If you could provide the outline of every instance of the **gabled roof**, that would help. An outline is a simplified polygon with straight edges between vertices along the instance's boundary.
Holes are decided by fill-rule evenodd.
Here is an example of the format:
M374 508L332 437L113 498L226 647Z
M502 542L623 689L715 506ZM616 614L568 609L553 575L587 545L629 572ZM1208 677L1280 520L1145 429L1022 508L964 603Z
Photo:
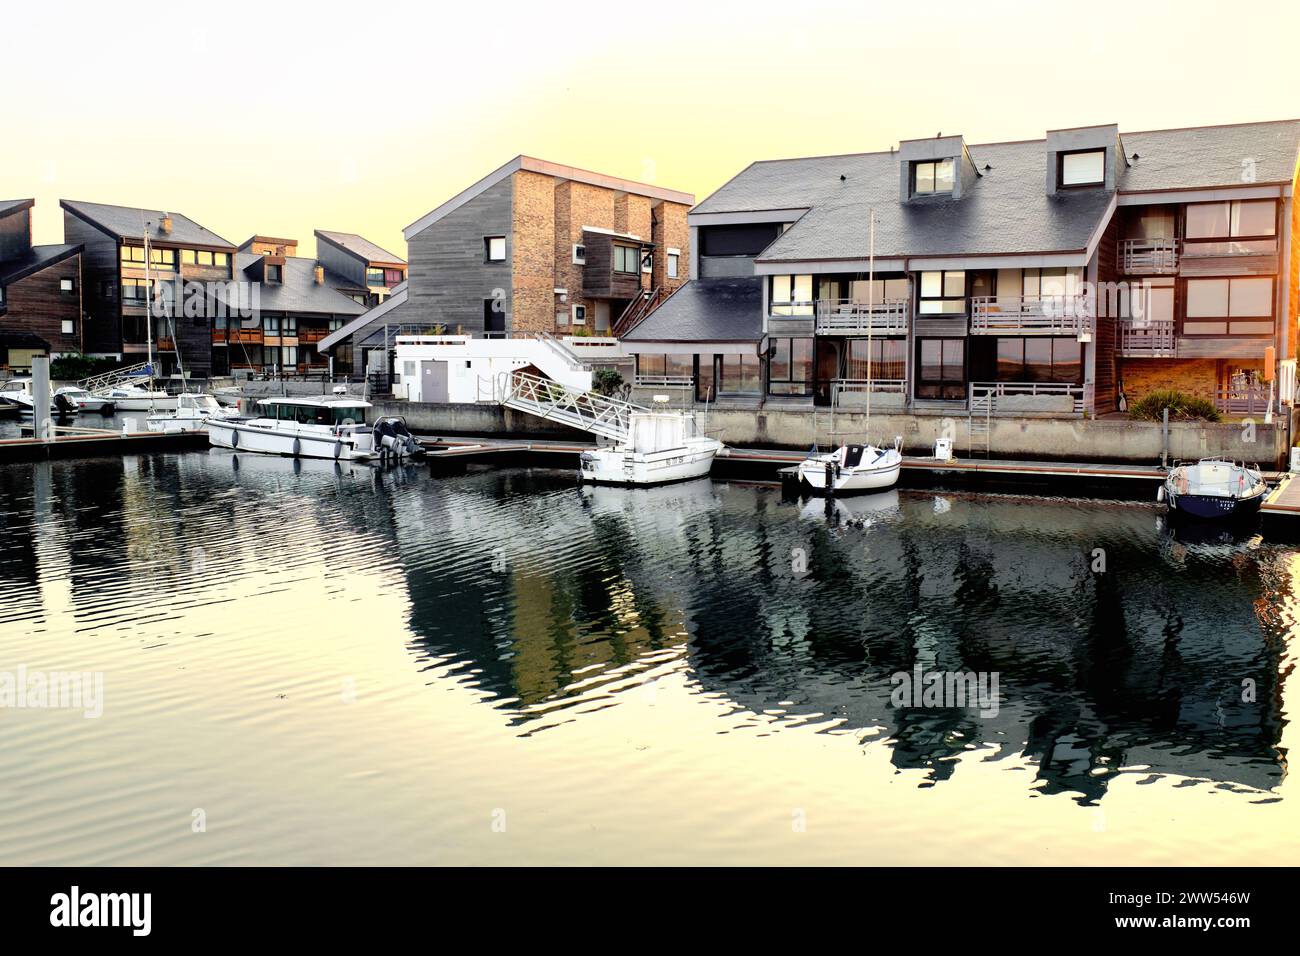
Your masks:
M875 253L879 257L1078 253L1088 249L1114 200L1114 194L1101 188L1046 194L1046 139L967 146L979 177L961 199L900 203L901 164L897 151L755 162L694 208L691 214L781 212L796 221L759 255L758 262L860 259L868 257L869 211L875 212ZM1117 185L1120 193L1195 188L1222 188L1292 182L1300 152L1300 119L1267 123L1121 134L1130 165L1121 169ZM1243 159L1253 158L1253 181L1243 180Z
M8 285L49 267L83 251L84 247L80 244L34 245L22 255L16 258L0 261L0 285Z
M348 254L367 264L401 266L406 265L406 260L388 251L359 235L335 231L315 230L314 234L318 240L324 240Z
M363 333L375 326L390 323L396 318L392 314L408 301L408 285L405 281L395 286L391 294L382 302L367 311L338 330L331 333L319 342L318 347L319 351L326 351L338 344Z
M141 240L148 228L150 242L208 248L233 252L236 248L233 244L183 215L175 212L66 200L60 200L60 206L108 235L118 239ZM171 215L172 232L163 232L159 225L164 215Z
M4 217L23 210L28 209L34 206L34 199L26 199L22 200L0 200L0 217Z
M259 289L259 308L266 312L305 313L351 316L364 312L366 307L338 291L334 286L343 282L342 278L326 269L324 284L316 284L314 272L317 260L298 257L285 257L281 283L261 283ZM263 256L253 253L241 252L236 255L237 278L262 260Z
M420 232L516 172L523 170L642 196L689 206L695 204L693 194L637 182L527 156L520 155L495 170L476 183L451 198L405 228L404 235L408 241Z
M761 276L740 278L692 280L680 287L646 318L621 338L625 341L634 342L759 341L763 336Z

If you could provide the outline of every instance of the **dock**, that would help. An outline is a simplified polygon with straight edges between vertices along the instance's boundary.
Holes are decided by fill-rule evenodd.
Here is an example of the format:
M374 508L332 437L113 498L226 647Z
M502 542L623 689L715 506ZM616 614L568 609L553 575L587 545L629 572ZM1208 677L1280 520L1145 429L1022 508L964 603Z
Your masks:
M14 439L0 439L0 464L161 452L175 452L208 448L207 433L162 434L148 431L127 433L104 429L61 429L53 438L44 439L28 435ZM29 426L25 432L33 430Z
M1276 486L1269 492L1260 508L1260 513L1264 527L1271 531L1285 532L1294 535L1300 532L1300 479L1300 475L1284 472L1279 478Z

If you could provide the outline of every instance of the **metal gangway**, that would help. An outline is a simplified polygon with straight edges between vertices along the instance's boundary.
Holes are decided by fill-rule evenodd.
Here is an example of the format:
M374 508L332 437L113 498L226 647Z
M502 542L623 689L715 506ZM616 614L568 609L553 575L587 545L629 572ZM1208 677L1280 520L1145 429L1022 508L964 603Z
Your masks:
M495 399L502 405L622 443L626 442L630 436L631 416L635 413L646 413L649 409L629 402L604 396L594 392L571 388L553 380L519 370L498 375Z
M76 384L92 394L100 390L105 390L136 379L153 377L150 363L144 362L135 365L122 367L117 369L81 380Z

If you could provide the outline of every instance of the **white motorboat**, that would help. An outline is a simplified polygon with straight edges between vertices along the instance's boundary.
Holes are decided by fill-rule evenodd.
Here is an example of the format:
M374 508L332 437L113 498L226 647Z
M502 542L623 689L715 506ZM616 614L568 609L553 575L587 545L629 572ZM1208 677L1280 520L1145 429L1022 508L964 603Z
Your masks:
M212 395L187 393L177 396L178 404L176 410L170 413L152 415L147 418L147 427L149 431L167 434L195 432L205 430L210 419L222 419L239 417L238 411L223 408Z
M897 482L901 468L901 437L898 437L893 448L882 448L869 444L846 444L827 454L814 454L799 464L800 480L816 491L836 494L882 490L893 487Z
M580 477L582 481L601 484L656 485L702 477L709 473L714 458L723 447L721 441L700 434L693 413L677 411L635 411L630 414L627 440L616 445L583 452L580 459Z
M53 399L54 406L61 412L69 413L84 412L110 415L114 413L115 406L112 400L93 395L85 389L78 386L64 386L55 391Z
M31 377L19 377L0 383L0 401L16 406L20 409L20 414L32 414L34 405L33 384ZM50 411L58 411L56 405L51 400Z
M370 403L353 398L313 397L282 397L264 399L257 401L258 417L208 418L206 428L210 445L246 452L328 459L365 460L381 457L373 429L365 423L366 410L372 407Z

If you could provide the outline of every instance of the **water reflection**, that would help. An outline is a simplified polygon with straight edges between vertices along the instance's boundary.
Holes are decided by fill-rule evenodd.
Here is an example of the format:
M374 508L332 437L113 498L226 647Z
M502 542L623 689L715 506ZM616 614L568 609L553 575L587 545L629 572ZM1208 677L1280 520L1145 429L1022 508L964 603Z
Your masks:
M1292 585L1285 550L1270 548L1248 534L1167 527L1152 506L897 491L840 501L786 502L775 487L697 482L657 489L578 488L568 472L507 470L437 480L410 463L393 469L215 453L0 468L0 582L6 590L0 626L129 632L133 625L276 587L289 608L296 599L292 577L266 582L259 572L288 563L322 565L333 592L347 593L357 573L385 567L404 581L411 659L432 681L450 679L475 689L523 735L545 732L652 687L655 677L682 671L696 694L731 703L730 721L698 733L813 723L830 733L852 733L931 787L959 776L963 762L1028 757L1037 769L1032 793L1068 792L1085 803L1100 799L1118 773L1175 774L1253 791L1271 790L1282 780L1280 659L1287 635L1278 609ZM891 674L925 670L997 672L1001 696L997 715L982 718L974 708L902 709L891 704ZM1244 681L1254 682L1254 699L1243 700Z

